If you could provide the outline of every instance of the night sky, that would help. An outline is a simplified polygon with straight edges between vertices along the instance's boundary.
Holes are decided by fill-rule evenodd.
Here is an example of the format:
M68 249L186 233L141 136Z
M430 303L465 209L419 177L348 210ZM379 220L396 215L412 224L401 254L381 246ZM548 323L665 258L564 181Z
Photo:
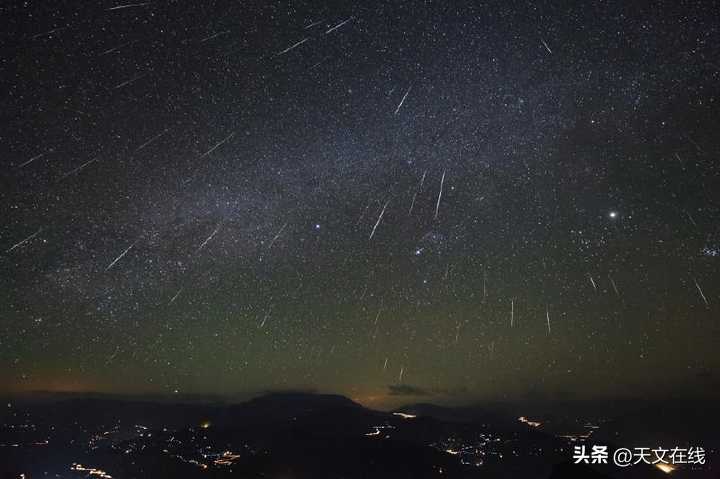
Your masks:
M341 393L370 405L419 400L434 402L490 399L706 396L720 392L720 161L720 13L712 2L534 4L439 2L216 2L13 2L3 5L1 42L0 301L0 389L231 396L274 390L312 390Z

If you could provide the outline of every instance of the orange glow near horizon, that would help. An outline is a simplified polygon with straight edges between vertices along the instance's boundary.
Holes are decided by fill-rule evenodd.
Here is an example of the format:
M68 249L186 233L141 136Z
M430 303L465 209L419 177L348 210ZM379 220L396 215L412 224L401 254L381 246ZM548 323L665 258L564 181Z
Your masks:
M64 393L68 393L79 394L84 393L89 394L107 392L95 385L91 385L85 382L77 380L53 378L49 380L40 380L30 381L16 385L7 390L10 393L17 393L21 394L37 392Z

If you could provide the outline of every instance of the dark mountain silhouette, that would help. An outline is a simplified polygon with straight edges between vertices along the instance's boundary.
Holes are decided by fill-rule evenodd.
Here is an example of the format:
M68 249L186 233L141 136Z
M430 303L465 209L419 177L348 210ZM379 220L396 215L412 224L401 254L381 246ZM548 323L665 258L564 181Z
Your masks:
M343 396L297 392L275 392L240 403L151 401L102 395L91 396L42 394L39 398L14 398L8 408L1 408L0 451L0 477L41 477L55 473L62 477L86 477L69 469L73 463L89 464L115 477L232 478L440 478L559 478L566 477L630 479L664 477L664 473L649 465L622 469L613 466L577 465L572 463L572 444L547 427L534 428L517 420L528 409L560 431L564 424L585 425L583 407L542 409L543 405L504 404L499 407L481 405L452 408L423 403L410 405L391 413L371 410ZM712 447L716 419L708 419L702 427L693 424L715 410L710 404L691 412L688 405L636 404L602 423L592 437L592 443L614 446L656 445L654 437L668 446L685 446L683 439L697 440L699 446ZM687 468L673 472L673 477L712 477L712 470L691 471ZM672 437L657 435L653 431L670 432Z
M405 406L396 410L399 412L407 413L419 416L430 417L443 421L466 423L490 423L497 427L501 425L507 428L517 429L517 417L508 413L488 408L482 405L474 406L452 407L441 406L428 403L418 403Z

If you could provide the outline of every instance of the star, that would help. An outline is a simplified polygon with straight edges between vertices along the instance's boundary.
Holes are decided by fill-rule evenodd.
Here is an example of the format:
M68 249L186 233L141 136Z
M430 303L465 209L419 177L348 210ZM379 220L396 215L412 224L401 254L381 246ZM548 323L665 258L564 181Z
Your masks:
M395 2L329 2L321 8L305 1L279 16L275 8L220 1L217 9L181 0L182 8L129 3L112 12L31 3L31 7L12 10L9 35L31 49L12 58L14 75L9 79L3 144L8 145L0 210L1 358L18 358L31 383L10 385L41 389L62 383L115 392L136 392L155 379L152 390L172 394L257 392L280 387L386 394L388 379L371 359L385 357L408 368L403 377L421 387L463 391L467 397L505 397L522 388L544 394L566 391L582 396L625 394L620 385L638 385L628 393L639 396L686 379L679 366L689 359L713 368L713 334L699 334L718 314L720 210L710 197L719 174L714 65L720 47L702 36L718 29L712 2L696 2L679 23L660 10L542 6L542 23L533 7L487 7L488 15L457 2L417 9ZM643 338L644 357L678 357L652 372L619 368L638 354L622 342L661 327L671 311L674 340L694 347L676 350L659 335ZM490 372L468 382L458 373L481 344L497 344ZM462 333L444 358L430 353L443 348L460 322ZM0 370L0 393L20 376ZM643 41L618 41L617 32L640 32ZM588 350L592 359L572 362L572 352ZM573 377L560 379L555 374L568 369ZM336 348L344 361L331 361Z

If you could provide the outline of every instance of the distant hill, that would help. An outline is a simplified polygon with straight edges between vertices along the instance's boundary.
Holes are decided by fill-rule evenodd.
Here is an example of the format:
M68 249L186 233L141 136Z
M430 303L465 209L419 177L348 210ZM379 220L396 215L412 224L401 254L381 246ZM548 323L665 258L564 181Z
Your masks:
M526 430L527 427L519 423L516 414L500 410L490 409L482 405L476 406L454 407L448 407L425 403L418 403L405 406L393 411L415 415L419 417L429 417L441 421L459 423L468 423L478 425L490 425L495 429L509 431Z
M558 432L565 427L585 427L589 416L601 414L606 419L593 425L593 442L613 446L718 447L715 431L719 430L717 404L624 402L616 415L608 416L608 407L597 413L596 402L578 402L566 407L550 404L512 404L447 407L424 403L409 405L392 412L373 411L341 395L295 392L272 392L238 404L216 401L167 402L115 396L41 393L33 397L15 401L0 409L1 424L29 424L33 427L0 427L0 444L20 444L16 447L0 447L0 463L12 465L12 474L35 464L35 474L51 470L67 473L69 456L93 464L101 464L116 477L230 478L235 477L354 478L423 478L530 477L534 478L587 477L624 479L663 477L657 468L639 466L625 470L572 465L572 444ZM237 455L231 468L212 467L213 458L227 450ZM519 414L543 421L539 428L518 421ZM87 447L98 440L97 450Z
M94 394L39 393L24 396L21 400L10 401L18 406L31 405L36 420L63 424L76 422L87 425L108 425L120 422L126 424L141 424L148 427L181 427L197 425L204 421L210 421L222 427L246 426L279 422L307 417L322 416L342 413L348 418L354 416L372 417L382 413L369 410L347 398L339 395L304 393L269 393L238 404L211 402L208 398L204 401L170 403L166 397L159 401L114 395ZM0 420L13 413L13 408L0 408Z

